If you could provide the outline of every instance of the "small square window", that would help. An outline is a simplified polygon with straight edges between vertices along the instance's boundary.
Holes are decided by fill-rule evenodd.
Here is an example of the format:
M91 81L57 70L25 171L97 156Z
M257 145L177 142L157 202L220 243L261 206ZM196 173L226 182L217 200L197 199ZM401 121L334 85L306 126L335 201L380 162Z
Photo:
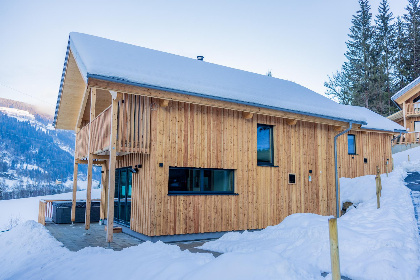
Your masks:
M257 127L257 164L260 165L266 165L273 166L274 164L274 159L273 161L274 156L273 145L273 126L269 125L258 124Z
M296 184L296 174L293 174L289 173L289 184Z
M364 163L368 163L368 159L366 158L364 158Z

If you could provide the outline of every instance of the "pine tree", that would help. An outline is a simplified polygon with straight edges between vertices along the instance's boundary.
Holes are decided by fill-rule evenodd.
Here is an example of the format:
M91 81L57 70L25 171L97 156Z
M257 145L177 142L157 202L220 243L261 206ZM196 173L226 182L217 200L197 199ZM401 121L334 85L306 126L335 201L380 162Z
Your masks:
M348 105L352 104L352 94L349 89L349 82L346 75L346 72L342 69L341 71L337 71L332 77L328 75L328 82L325 82L324 85L327 89L326 95L327 93L327 95L332 97L337 101L342 104Z
M397 20L395 24L395 39L394 43L393 48L395 55L393 63L394 67L393 74L393 91L394 93L400 90L410 82L409 77L410 65L408 55L409 51L406 32L404 24L400 17L397 17Z
M374 70L374 82L373 87L375 95L376 95L373 101L373 109L381 115L389 115L395 111L395 107L390 100L394 86L393 85L393 70L395 58L394 46L395 44L395 27L393 23L393 15L390 11L389 5L387 0L382 0L379 5L378 12L375 20L376 26L375 25L374 48L373 59L375 60L372 66Z
M349 39L346 43L347 49L345 56L347 60L343 65L341 71L333 75L324 85L327 89L327 95L334 96L341 103L362 106L370 109L370 101L374 99L374 96L378 89L375 90L375 79L377 79L375 72L375 66L378 56L373 47L373 42L375 33L372 24L372 15L370 12L370 6L367 0L359 0L360 9L353 17L349 35Z
M406 8L407 12L404 16L404 23L407 37L406 37L408 52L408 75L407 77L409 81L413 81L415 79L420 76L420 15L419 0L408 0L408 5Z
M373 53L372 42L374 34L374 30L371 24L372 19L372 15L370 11L370 6L367 0L359 0L360 9L353 17L352 22L353 26L351 27L349 36L350 40L346 42L347 48L345 55L348 61L346 68L348 72L348 77L350 84L350 88L353 93L352 105L364 106L368 108L372 93L371 91L372 87L371 78L372 80L372 65Z

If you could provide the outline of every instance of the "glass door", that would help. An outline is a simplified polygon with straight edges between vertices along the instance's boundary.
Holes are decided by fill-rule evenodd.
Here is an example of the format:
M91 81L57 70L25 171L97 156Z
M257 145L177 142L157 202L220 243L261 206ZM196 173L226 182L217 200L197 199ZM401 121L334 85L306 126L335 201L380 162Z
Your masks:
M114 216L115 220L121 223L129 225L130 224L131 210L131 202L132 180L132 174L128 168L119 168L121 169L116 169L115 180Z

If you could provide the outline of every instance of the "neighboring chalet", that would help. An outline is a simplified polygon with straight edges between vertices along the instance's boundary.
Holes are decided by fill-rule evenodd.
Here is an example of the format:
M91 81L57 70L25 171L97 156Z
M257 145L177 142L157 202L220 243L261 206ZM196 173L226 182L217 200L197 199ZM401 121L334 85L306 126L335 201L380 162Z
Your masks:
M352 177L376 173L376 165L384 172L391 162L391 136L403 127L364 108L341 105L306 88L292 82L209 63L162 52L79 33L70 33L69 41L54 121L55 128L76 131L74 183L76 181L78 164L88 164L87 218L89 215L92 164L102 165L102 218L107 219L108 227L107 240L112 241L112 228L114 220L149 239L164 239L175 235L179 239L207 238L217 236L211 233L239 230L258 229L277 224L290 214L304 212L331 215L336 213L335 167L334 160L334 137L351 126L352 131L338 138L338 160L339 176ZM85 227L89 229L89 218Z
M413 81L395 94L390 98L401 110L388 117L391 120L399 124L405 128L407 132L399 137L396 138L395 144L419 144L420 128L420 77L419 77Z

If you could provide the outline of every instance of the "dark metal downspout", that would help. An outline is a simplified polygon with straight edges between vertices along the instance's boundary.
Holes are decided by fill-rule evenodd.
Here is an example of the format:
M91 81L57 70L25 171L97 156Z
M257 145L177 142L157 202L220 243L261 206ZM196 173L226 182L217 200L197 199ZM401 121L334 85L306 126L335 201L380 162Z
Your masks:
M337 153L337 138L342 135L346 133L352 129L353 122L350 122L349 124L349 128L341 132L334 137L334 150L335 168L335 181L336 199L336 218L339 218L340 209L339 204L340 204L339 200L338 189L338 172Z

